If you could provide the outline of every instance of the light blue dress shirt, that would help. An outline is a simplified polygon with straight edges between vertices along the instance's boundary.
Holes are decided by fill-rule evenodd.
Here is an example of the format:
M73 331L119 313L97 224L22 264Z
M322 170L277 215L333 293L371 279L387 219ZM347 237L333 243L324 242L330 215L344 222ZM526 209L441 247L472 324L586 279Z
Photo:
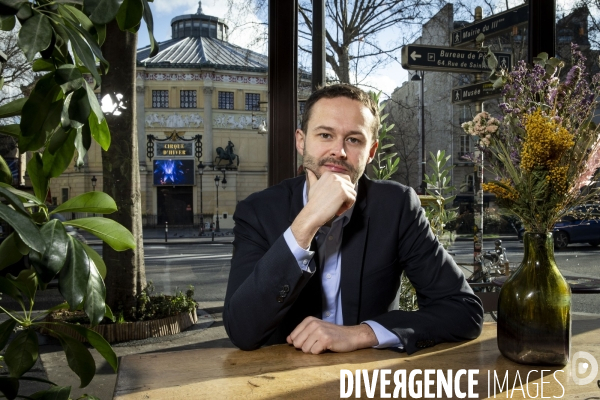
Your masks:
M353 212L354 206L332 221L331 227L323 226L319 229L315 237L318 249L319 263L322 267L322 289L323 293L322 320L339 325L343 325L342 303L340 283L341 279L341 246L343 234L343 229L350 220ZM300 247L289 227L284 234L284 239L297 261L300 268L311 273L316 272L310 270L309 264L315 252ZM379 343L375 348L383 348L392 347L403 348L402 344L397 336L375 321L368 320L363 322L369 325L375 333ZM303 189L303 204L306 205L307 200L306 182Z

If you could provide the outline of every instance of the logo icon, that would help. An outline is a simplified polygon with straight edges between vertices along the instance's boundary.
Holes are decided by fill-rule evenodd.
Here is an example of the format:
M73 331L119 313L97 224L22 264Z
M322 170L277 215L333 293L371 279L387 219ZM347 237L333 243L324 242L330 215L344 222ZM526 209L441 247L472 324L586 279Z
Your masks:
M596 377L598 373L598 363L596 359L589 353L582 351L580 351L575 353L572 357L571 362L572 376L573 380L576 385L586 385L592 382ZM579 377L585 374L587 373L587 376L583 377ZM598 384L600 388L600 380ZM580 359L586 359L584 361Z

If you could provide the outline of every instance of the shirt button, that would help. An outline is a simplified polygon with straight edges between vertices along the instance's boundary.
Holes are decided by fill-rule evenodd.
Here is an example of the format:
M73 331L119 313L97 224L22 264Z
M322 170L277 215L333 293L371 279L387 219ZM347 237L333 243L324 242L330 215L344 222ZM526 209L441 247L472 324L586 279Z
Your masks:
M331 279L331 274L328 273L326 276L327 279Z
M307 265L308 264L308 260L303 260L303 265Z
M325 317L330 317L331 315L332 314L328 311L326 311L325 315L327 316Z
M330 235L328 238L330 241L333 240L333 236Z

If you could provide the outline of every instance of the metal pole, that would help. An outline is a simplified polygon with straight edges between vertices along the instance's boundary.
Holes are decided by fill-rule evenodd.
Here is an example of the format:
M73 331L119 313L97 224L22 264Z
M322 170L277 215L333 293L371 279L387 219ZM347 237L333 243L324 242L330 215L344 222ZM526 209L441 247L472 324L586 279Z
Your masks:
M323 86L325 83L325 0L313 0L313 16L312 39L312 91L316 91L319 86Z
M532 65L534 59L539 53L544 52L548 53L549 57L555 56L556 36L556 0L529 0L529 14L528 37L528 62Z
M421 175L422 181L421 186L422 194L425 195L426 193L425 171L426 169L426 157L425 138L424 101L424 71L421 71L421 86L420 90L421 92L420 96L421 104L421 134L422 154Z
M200 235L204 236L204 229L203 210L203 174L201 174L200 177L200 214L201 212L200 219Z
M165 244L168 240L168 222L165 222Z
M220 232L220 228L219 219L220 221L219 214L219 188L217 184L216 198L217 200L217 204L216 223L216 232Z

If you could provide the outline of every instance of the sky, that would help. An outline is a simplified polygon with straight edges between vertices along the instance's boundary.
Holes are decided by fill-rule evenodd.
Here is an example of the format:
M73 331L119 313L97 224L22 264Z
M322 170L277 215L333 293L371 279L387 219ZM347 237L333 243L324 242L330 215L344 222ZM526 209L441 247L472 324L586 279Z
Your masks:
M198 6L198 0L156 0L150 3L154 18L154 35L159 43L171 38L171 19L179 15L196 13ZM251 42L252 35L242 29L232 30L231 28L237 23L260 22L256 16L248 12L240 13L243 17L226 15L228 10L227 0L202 0L202 9L204 14L218 17L229 21L230 33L229 41L237 45L267 54L265 48L253 46ZM402 83L408 80L408 72L400 66L400 50L398 50L397 61L393 60L369 76L364 83L382 91L384 96L391 94L396 87L400 87ZM523 0L491 0L495 5L497 12L506 10L507 1L510 8L523 3ZM380 43L385 43L404 33L396 29L390 29L378 38ZM143 23L138 35L138 47L148 46L149 42L146 28ZM558 0L558 8L563 3L572 3L574 0ZM490 15L489 10L484 10L484 18ZM244 0L232 0L236 3ZM334 73L330 71L331 76Z

